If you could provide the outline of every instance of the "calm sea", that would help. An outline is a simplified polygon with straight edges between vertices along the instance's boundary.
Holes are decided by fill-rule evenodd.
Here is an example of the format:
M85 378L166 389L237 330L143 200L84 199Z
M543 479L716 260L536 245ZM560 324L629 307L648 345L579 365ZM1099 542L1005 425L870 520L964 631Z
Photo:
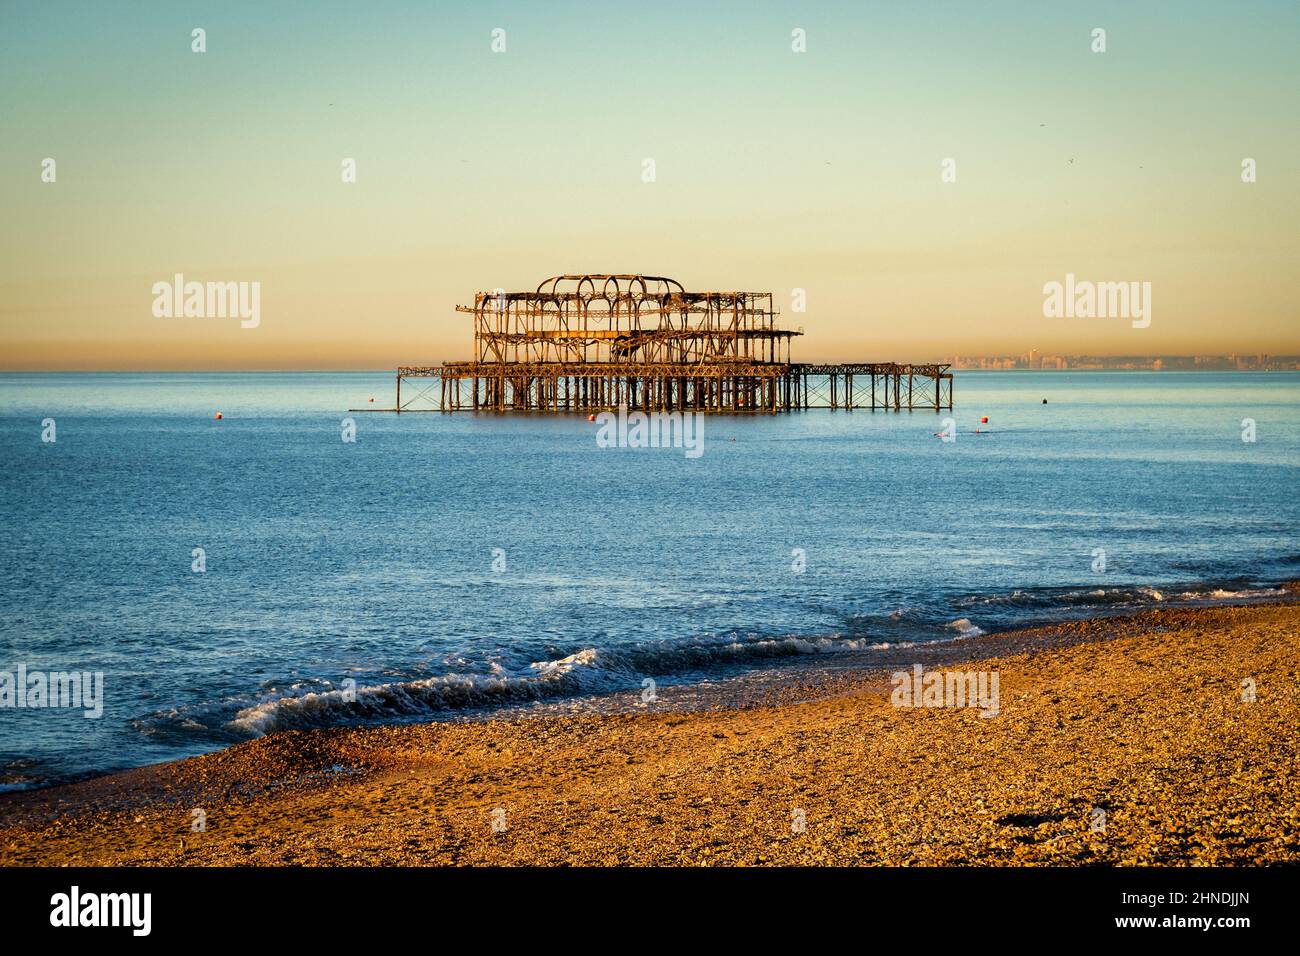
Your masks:
M1300 373L957 373L956 442L934 438L947 414L813 411L775 417L708 418L700 458L676 450L598 448L586 418L355 414L356 442L340 439L348 407L392 405L391 374L11 374L0 376L0 571L0 670L103 672L103 717L88 720L80 709L0 707L0 785L10 789L201 752L282 727L459 716L533 700L543 707L580 696L694 682L833 651L869 656L880 648L1142 605L1264 598L1281 581L1300 576ZM45 419L54 419L56 442L42 441ZM1253 419L1256 441L1243 441L1243 419Z

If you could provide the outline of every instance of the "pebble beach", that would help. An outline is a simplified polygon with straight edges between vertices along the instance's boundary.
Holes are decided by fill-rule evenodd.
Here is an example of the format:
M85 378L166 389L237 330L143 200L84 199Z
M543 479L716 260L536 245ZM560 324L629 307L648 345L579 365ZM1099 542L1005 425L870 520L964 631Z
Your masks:
M0 795L0 863L6 865L241 866L426 865L1250 865L1300 863L1300 608L1291 597L1266 605L1151 611L950 642L947 649L912 653L926 667L998 673L1000 702L995 716L967 707L896 707L891 679L900 662L775 684L745 704L694 711L647 705L640 711L280 732L201 756L53 788Z

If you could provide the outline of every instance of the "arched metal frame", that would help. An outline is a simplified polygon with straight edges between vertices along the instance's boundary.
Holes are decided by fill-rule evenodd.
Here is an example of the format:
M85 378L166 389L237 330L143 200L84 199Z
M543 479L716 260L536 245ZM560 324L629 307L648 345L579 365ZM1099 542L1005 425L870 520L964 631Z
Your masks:
M660 362L692 364L708 361L735 361L753 363L789 363L789 340L800 332L777 328L771 293L717 292L688 292L680 282L669 277L637 274L567 274L549 277L538 285L536 292L478 293L473 307L457 307L475 316L475 362L561 363L574 361L621 366Z

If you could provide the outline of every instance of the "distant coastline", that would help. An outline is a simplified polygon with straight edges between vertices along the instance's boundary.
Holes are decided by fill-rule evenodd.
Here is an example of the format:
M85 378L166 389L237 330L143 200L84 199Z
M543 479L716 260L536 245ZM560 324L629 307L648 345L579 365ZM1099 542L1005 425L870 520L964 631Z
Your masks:
M1200 355L1104 356L1039 354L1035 349L1025 355L1014 356L948 357L944 359L954 370L1102 371L1300 371L1300 355L1273 355L1262 353L1254 355Z

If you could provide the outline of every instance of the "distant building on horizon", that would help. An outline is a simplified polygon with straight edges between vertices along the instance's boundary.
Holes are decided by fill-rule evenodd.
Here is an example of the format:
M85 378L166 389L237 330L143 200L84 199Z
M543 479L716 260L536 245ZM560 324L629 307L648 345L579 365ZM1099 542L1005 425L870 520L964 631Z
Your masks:
M1039 355L1036 348L1018 356L953 356L948 362L954 370L1001 370L1014 369L1037 370L1114 370L1279 371L1300 370L1300 355L1274 356L1264 352L1249 356L1236 354L1214 355L1089 356L1085 355Z

